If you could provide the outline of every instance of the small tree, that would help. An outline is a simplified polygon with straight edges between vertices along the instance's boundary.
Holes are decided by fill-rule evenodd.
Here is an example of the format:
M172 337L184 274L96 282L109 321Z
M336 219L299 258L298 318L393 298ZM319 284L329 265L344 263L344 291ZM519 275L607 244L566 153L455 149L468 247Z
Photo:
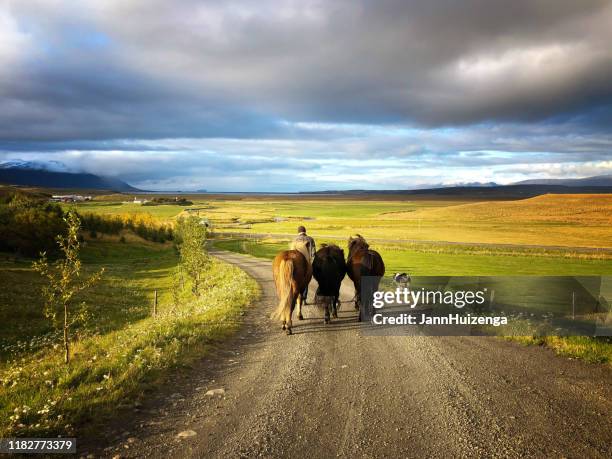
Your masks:
M192 290L195 295L199 295L200 274L210 265L210 260L206 252L205 247L207 228L197 217L192 216L185 219L179 219L177 227L178 238L177 243L180 255L180 261L185 273L192 279Z
M56 239L64 258L59 259L51 266L48 261L45 252L41 253L41 258L32 265L34 269L47 279L47 283L43 286L42 293L44 300L44 316L50 319L55 327L63 330L63 337L65 364L70 362L70 333L71 327L80 321L85 321L87 314L87 307L85 302L81 302L78 307L74 307L75 296L80 292L90 287L101 279L104 269L103 269L85 279L81 279L81 262L79 257L80 245L79 237L80 223L78 215L73 211L69 211L64 219L68 227L66 235L58 235Z

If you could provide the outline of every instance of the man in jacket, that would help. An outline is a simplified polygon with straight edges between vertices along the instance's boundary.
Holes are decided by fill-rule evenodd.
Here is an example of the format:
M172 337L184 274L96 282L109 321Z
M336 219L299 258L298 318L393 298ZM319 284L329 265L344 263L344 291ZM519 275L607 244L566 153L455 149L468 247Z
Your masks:
M313 259L316 252L316 245L314 239L306 234L306 228L303 226L299 226L297 230L298 234L295 239L296 242L303 242L308 247L310 255L309 263L312 264ZM307 295L308 293L308 287L307 285L303 293L304 304L306 304Z

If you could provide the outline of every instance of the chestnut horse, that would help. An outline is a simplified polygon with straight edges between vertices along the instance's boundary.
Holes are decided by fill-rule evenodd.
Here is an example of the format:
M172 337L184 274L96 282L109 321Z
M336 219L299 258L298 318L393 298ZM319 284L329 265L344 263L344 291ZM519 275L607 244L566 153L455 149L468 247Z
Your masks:
M349 277L353 282L355 287L355 309L359 310L359 321L370 316L372 311L373 292L377 290L381 279L385 272L385 266L381 256L378 252L369 249L369 245L361 235L357 235L349 238L348 244L347 273Z
M271 316L282 321L282 329L286 331L287 335L292 335L292 322L291 317L294 309L297 303L299 317L302 318L301 307L303 300L302 293L312 278L312 269L310 264L304 255L299 250L289 250L278 253L273 262L273 276L279 301L277 308Z
M317 280L318 286L315 297L315 301L318 306L324 308L325 315L324 324L330 323L330 313L333 318L338 318L337 312L339 301L339 292L342 281L346 274L346 264L344 258L344 251L339 247L333 244L329 245L322 244L322 248L315 253L313 264L313 276Z

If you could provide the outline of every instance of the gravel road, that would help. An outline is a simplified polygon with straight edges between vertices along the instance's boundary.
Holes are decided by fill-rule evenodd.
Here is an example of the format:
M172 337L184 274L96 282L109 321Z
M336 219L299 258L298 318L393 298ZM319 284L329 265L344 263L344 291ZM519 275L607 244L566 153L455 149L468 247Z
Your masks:
M276 301L272 281L270 261L219 251L214 255L243 269L260 283L263 297L244 315L245 323L238 335L194 366L179 373L141 405L136 406L102 433L102 446L81 451L109 457L293 457L526 457L612 457L612 371L607 366L597 366L556 356L547 349L519 345L489 337L365 337L360 335L352 305L343 303L339 319L325 327L320 313L313 306L305 306L305 322L294 321L294 336L287 336L267 318ZM353 297L353 285L346 279L341 290L343 301ZM206 395L212 389L223 389L223 395Z

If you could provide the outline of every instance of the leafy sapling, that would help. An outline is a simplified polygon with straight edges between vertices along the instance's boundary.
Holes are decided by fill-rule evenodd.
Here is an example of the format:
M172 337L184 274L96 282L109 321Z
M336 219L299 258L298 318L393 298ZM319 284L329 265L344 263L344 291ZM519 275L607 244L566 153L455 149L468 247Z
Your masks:
M75 211L69 211L64 218L67 225L67 235L58 235L56 240L64 257L49 265L45 251L41 253L40 259L33 263L34 270L40 273L47 281L41 290L44 301L44 315L53 322L54 327L63 331L64 358L66 364L70 363L70 337L72 328L79 322L83 323L87 320L88 310L85 302L77 303L76 298L77 294L91 287L101 279L104 268L85 279L81 276L82 264L79 256L80 248L79 232L80 228L80 220Z

